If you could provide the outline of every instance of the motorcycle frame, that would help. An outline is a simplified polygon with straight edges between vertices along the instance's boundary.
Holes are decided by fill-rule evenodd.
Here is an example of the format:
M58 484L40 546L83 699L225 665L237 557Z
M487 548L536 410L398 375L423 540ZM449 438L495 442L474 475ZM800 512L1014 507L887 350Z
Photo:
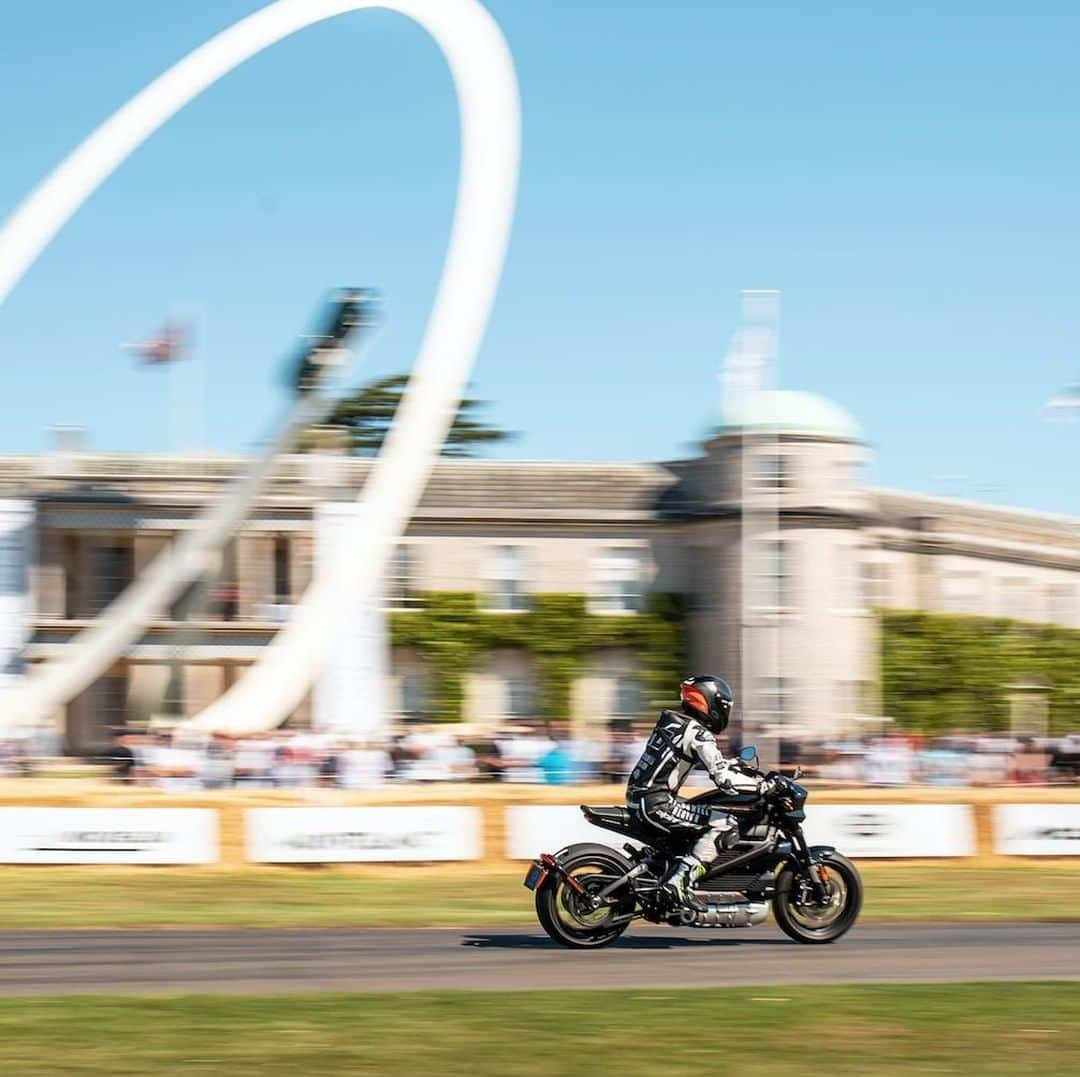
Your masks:
M694 799L695 803L712 803L737 816L748 813L758 816L767 828L766 836L735 857L708 869L698 885L722 878L737 867L756 870L760 879L773 872L772 880L764 880L760 893L765 900L774 896L777 870L790 860L799 868L820 900L826 900L827 890L817 868L827 856L835 851L835 847L826 845L809 846L802 831L801 820L786 820L775 804L755 793L730 795L718 790L712 790ZM634 851L635 864L593 896L594 901L602 903L648 870L647 863L651 858ZM647 849L655 851L669 861L681 853L660 835L647 835L614 827L595 820L596 824L612 832L641 840ZM568 881L572 880L555 857L545 854L540 858L546 867ZM631 885L636 898L651 896L659 884L658 877L648 890ZM645 916L643 911L634 913L633 918Z

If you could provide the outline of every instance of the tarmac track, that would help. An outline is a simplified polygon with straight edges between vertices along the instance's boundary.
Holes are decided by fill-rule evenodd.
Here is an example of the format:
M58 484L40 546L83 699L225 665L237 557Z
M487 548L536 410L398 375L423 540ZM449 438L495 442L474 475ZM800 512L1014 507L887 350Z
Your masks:
M81 993L276 992L343 990L364 991L474 989L608 988L833 983L1043 979L1080 980L1080 925L1073 923L869 924L855 928L842 942L822 947L792 944L770 923L747 929L718 930L632 929L613 947L599 951L568 951L553 945L539 929L396 929L382 928L274 931L70 931L0 932L0 995Z

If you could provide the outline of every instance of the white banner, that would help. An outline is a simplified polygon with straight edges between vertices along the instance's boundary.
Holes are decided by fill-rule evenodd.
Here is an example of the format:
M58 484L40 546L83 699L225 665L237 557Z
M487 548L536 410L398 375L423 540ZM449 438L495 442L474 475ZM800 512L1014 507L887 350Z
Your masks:
M968 805L886 805L816 805L809 808L805 832L810 843L835 845L840 852L853 857L958 857L974 855L975 834L972 810ZM568 844L583 841L597 841L620 848L628 838L589 824L576 806L529 806L508 808L506 814L506 856L511 859L532 859L541 852L554 852Z
M975 855L976 843L973 810L969 804L811 804L807 808L807 817L804 828L808 843L834 845L840 853L854 858L895 857L899 858L962 857Z
M411 807L291 808L248 809L244 814L246 856L250 861L274 863L386 862L472 860L482 857L482 813L477 807L419 806Z
M380 588L376 594L357 603L337 635L337 640L313 690L313 725L316 729L369 741L384 740L388 732L386 698L388 671L388 646L383 596ZM315 506L315 546L316 574L341 558L340 546L347 541L356 517L365 511L365 505L353 502L323 502Z
M2 807L0 811L0 863L82 864L203 864L218 860L218 835L217 812L206 809Z
M1080 855L1080 803L1041 803L1037 804L1006 804L994 806L993 831L994 851L1004 855L1049 856Z
M619 849L630 840L624 836L590 824L577 806L536 805L532 806L513 806L506 809L505 817L506 831L506 856L510 859L532 859L542 852L554 853L568 844L580 842L599 842Z
M0 685L21 673L21 652L28 638L31 615L31 605L28 575L33 541L34 507L32 502L19 499L0 499Z

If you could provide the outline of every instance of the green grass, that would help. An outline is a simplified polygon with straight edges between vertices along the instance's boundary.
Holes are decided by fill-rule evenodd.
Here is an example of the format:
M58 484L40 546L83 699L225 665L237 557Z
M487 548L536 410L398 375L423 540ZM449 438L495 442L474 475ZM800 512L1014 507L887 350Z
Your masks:
M821 1071L830 1075L919 1073L1075 1075L1080 1054L1080 992L1075 984L996 984L778 987L682 991L393 994L389 995L181 996L168 998L66 997L0 1000L0 1071L21 1076L94 1074L184 1074L273 1075L467 1073L472 1077L541 1073L607 1074L732 1073L753 1077Z
M306 927L352 925L421 925L476 926L534 923L531 896L520 886L525 867L471 874L464 867L413 867L342 869L271 868L237 871L158 868L0 868L0 923L5 929L104 927ZM905 865L864 862L860 865L866 885L865 919L906 920L1080 919L1080 864L1028 862L1007 866L975 867L958 864Z

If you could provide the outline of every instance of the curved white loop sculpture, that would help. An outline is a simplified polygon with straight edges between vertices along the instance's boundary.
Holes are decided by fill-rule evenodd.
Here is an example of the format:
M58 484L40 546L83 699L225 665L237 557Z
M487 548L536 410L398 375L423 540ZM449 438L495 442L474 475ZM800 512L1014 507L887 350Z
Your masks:
M395 538L404 530L426 483L465 386L485 328L502 269L514 211L520 138L518 90L511 56L497 24L476 0L279 0L210 39L141 91L83 142L21 205L0 232L0 304L68 219L127 156L187 103L241 63L291 34L319 21L364 8L385 8L412 18L430 33L446 56L457 92L461 125L459 186L449 248L436 299L404 403L363 495L372 510L355 536L353 555L322 570L287 624L247 676L196 720L201 727L242 731L273 727L290 714L303 698L322 665L337 627L353 604L376 585ZM93 681L156 613L158 609L130 602L121 607L123 642L108 655L73 644L69 656L44 667L4 704L9 722L39 722Z

